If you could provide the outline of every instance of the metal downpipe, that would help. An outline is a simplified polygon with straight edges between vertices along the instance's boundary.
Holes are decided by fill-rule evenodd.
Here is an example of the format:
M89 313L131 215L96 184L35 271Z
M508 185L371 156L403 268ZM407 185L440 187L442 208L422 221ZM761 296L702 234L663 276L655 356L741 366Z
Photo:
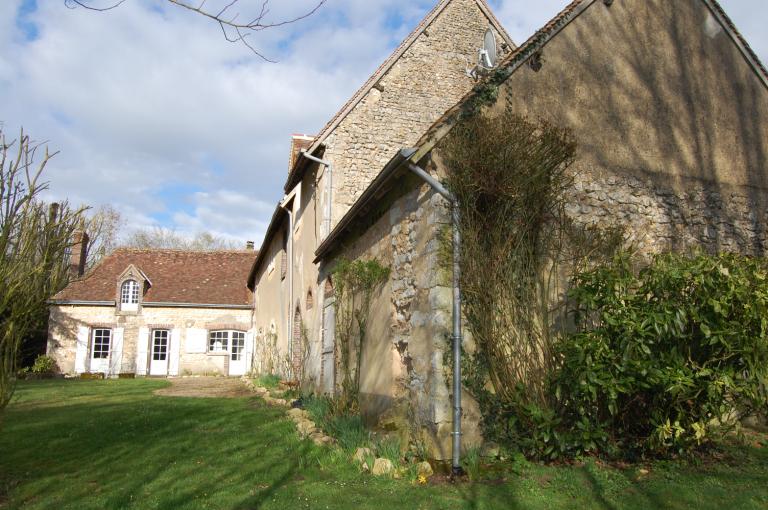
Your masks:
M423 169L409 162L407 167L450 202L451 206L452 226L453 234L452 238L453 256L453 303L452 318L453 325L452 338L453 360L453 416L452 447L452 475L457 476L464 474L460 463L461 457L461 417L462 413L461 402L461 349L463 341L462 334L461 308L462 298L460 282L461 274L461 239L459 227L460 223L460 212L458 202L453 194L448 191L440 182Z

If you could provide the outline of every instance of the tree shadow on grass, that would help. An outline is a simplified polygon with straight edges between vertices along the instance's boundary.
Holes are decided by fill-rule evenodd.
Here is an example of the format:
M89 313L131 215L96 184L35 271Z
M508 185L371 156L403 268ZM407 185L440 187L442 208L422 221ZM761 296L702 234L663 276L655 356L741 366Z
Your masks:
M71 397L69 403L35 399L23 394L19 405L9 409L5 429L0 440L0 467L7 478L18 482L18 487L11 491L9 507L68 508L191 508L215 501L218 508L256 508L295 475L308 446L299 442L291 425L278 410L253 408L248 399L181 399L154 397L146 385L126 382L108 396L98 398L100 385L71 385L60 398ZM97 395L88 398L88 389Z

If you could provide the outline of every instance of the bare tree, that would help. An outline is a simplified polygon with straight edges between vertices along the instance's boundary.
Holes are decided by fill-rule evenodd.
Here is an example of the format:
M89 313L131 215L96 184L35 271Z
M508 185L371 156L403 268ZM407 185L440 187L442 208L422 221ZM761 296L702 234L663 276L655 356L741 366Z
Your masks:
M171 4L208 18L218 24L226 40L233 43L241 43L256 55L269 62L274 62L256 49L248 38L253 35L264 30L297 22L314 14L328 0L318 0L311 9L295 17L277 21L269 21L269 0L248 0L252 5L257 6L252 14L242 16L238 9L241 0L212 0L210 4L216 4L216 7L207 6L210 0L164 0ZM106 4L100 5L99 0L64 0L65 5L70 8L80 7L89 10L102 12L115 9L127 0L108 0Z
M90 268L97 264L101 259L112 252L118 246L118 238L125 224L125 220L119 211L111 205L104 204L90 210L84 223L83 228L88 235L87 256L86 267Z
M149 229L141 229L135 230L120 244L126 247L140 249L175 249L193 251L212 251L237 249L242 247L239 243L213 235L209 232L201 232L193 237L187 237L167 228L156 227Z
M73 210L66 204L44 204L39 196L49 185L40 178L48 162L56 154L50 154L45 144L34 143L23 131L17 140L7 141L0 125L0 411L6 406L14 392L19 351L23 340L31 333L44 326L47 315L47 300L67 283L65 253L70 246L74 231L81 220L83 209ZM34 162L41 155L39 163Z

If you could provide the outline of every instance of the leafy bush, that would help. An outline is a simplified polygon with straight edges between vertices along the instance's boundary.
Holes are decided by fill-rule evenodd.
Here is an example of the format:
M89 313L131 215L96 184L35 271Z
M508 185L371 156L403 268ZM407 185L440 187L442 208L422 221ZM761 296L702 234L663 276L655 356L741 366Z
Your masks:
M687 257L669 254L657 257L649 266L637 273L633 271L628 256L620 256L611 264L577 275L570 296L574 301L577 333L566 337L557 348L562 363L553 380L557 403L565 428L575 432L570 434L571 448L584 451L681 453L703 443L743 416L767 408L766 385L768 377L768 266L764 260L731 255Z
M520 448L527 456L551 459L592 453L633 458L650 455L665 456L687 453L731 430L744 416L768 410L768 263L764 260L729 254L714 256L660 255L641 271L635 271L627 254L618 255L612 262L574 276L569 294L575 330L554 344L558 364L549 379L550 405L530 402L524 399L525 385L519 385L514 391L522 397L516 401L501 403L486 399L485 435Z
M31 372L37 374L51 374L55 372L57 366L55 360L49 356L43 355L39 355L35 360L34 364L31 368Z

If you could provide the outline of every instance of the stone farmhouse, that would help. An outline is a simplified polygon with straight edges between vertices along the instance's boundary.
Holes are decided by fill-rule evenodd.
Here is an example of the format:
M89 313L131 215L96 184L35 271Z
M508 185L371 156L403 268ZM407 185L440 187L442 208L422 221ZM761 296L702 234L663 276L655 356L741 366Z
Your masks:
M295 374L301 372L326 392L335 387L336 356L333 338L332 283L328 277L320 278L313 253L399 147L413 145L425 131L477 83L466 73L475 63L486 31L491 30L503 55L510 52L515 46L484 0L442 0L315 137L295 136L293 140L285 196L275 211L248 280L249 287L254 291L256 342L255 369ZM300 346L308 343L309 353Z
M391 273L373 298L361 362L360 403L365 422L426 441L435 459L448 459L451 451L451 396L444 363L451 345L453 288L439 257L441 233L451 226L450 204L413 169L420 169L439 182L449 173L441 154L446 137L468 109L493 118L509 111L571 129L579 145L566 212L576 224L601 226L622 225L643 254L694 248L765 255L768 230L768 73L716 0L575 0L520 47L513 43L484 0L442 0L316 136L293 136L284 198L276 207L259 252L211 253L118 251L56 296L52 307L49 351L66 373L101 371L108 374L171 375L212 372L235 375L251 371L299 379L315 391L333 394L339 387L340 348L336 340L333 271L341 260L379 260ZM467 445L480 443L480 409L468 393L462 393L462 442ZM489 33L497 40L499 62L494 69L476 78L466 71L478 61L478 50Z
M339 260L378 260L392 269L388 280L373 299L361 367L361 409L368 423L423 435L437 459L451 456L451 398L442 361L450 348L452 291L449 271L439 270L439 233L451 224L449 204L410 169L415 165L439 180L448 172L441 160L441 143L466 109L481 102L480 115L495 116L506 110L571 128L580 146L573 169L576 180L566 211L576 223L591 225L622 224L642 253L694 247L765 255L768 230L768 73L715 0L576 0L522 45L502 56L498 67L475 88L463 79L463 69L449 56L436 83L420 72L404 73L412 54L435 66L436 56L413 49L399 50L390 70L380 70L315 140L304 155L296 157L286 187L286 198L278 209L248 283L255 292L256 363L263 363L264 337L269 354L286 361L279 369L305 375L320 391L333 392L339 355L335 344L332 271ZM439 27L475 11L476 29L450 39L452 45L461 41L470 56L488 25L504 35L481 3L443 1L409 39L414 48L427 48L434 39L445 45ZM462 397L463 444L480 443L479 407L466 392ZM444 104L436 101L460 92L463 85L469 92L443 115ZM409 108L415 90L428 110ZM331 215L320 217L330 194ZM440 114L440 118L417 135L429 118ZM397 90L397 78L410 80L406 88ZM308 354L301 351L302 340L308 343ZM421 96L435 94L435 104Z
M87 273L83 274L85 240L81 239L72 252L72 270L77 277L52 299L50 308L48 354L55 359L61 372L67 374L100 373L110 378L129 373L141 376L172 376L191 374L243 375L251 370L253 343L252 320L253 313L252 296L243 283L256 256L254 250L219 252L192 252L173 250L141 250L119 249L105 258Z

